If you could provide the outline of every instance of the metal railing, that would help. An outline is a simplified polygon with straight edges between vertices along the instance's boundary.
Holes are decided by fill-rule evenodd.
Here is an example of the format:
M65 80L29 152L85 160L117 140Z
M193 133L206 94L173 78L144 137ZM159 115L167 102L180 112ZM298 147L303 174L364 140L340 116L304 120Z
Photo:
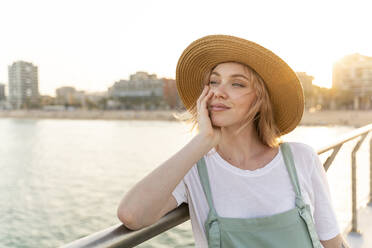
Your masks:
M184 203L177 208L173 210L164 216L157 222L152 225L134 231L127 228L122 224L119 224L77 240L62 247L65 248L75 248L80 247L99 248L108 247L112 248L117 247L123 247L127 248L136 246L190 219L189 214L188 205ZM352 159L351 164L352 198L352 218L350 231L353 232L359 233L357 226L357 205L356 194L357 190L356 177L356 153L372 128L372 123L352 131L342 136L341 136L332 143L319 149L316 153L321 154L333 150L331 154L326 160L323 165L326 171L327 171L343 144L360 137L353 149L351 155ZM369 144L370 150L370 184L369 203L372 203L372 137Z

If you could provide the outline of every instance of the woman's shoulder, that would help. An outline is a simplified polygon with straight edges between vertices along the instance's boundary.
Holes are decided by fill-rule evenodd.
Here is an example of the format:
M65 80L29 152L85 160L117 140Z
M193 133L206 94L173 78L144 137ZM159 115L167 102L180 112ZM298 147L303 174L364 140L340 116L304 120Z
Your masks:
M297 142L291 141L289 142L284 142L288 144L289 144L292 151L304 155L309 154L307 155L312 155L316 154L315 148L310 145L302 142Z
M305 143L299 142L285 142L289 144L291 148L292 154L296 162L297 165L298 163L299 168L302 168L307 173L311 174L314 169L314 163L316 160L317 153L315 149L310 145Z

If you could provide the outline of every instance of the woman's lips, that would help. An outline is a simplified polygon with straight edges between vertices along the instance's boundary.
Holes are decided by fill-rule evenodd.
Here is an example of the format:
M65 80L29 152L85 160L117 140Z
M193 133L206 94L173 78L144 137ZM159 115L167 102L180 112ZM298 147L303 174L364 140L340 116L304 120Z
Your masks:
M210 109L212 111L216 111L216 112L228 110L230 108L215 106L211 106Z

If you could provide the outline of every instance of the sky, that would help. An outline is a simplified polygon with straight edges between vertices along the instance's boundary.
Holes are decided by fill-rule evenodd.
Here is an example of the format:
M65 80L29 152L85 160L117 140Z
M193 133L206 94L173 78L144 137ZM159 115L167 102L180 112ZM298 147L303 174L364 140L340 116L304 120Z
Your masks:
M62 86L70 86L89 92L104 91L120 79L128 79L130 75L140 71L145 71L156 74L160 77L175 78L175 72L178 59L185 48L193 41L206 35L215 34L230 34L253 41L271 50L285 61L295 71L304 71L314 77L314 84L324 87L331 87L333 63L348 54L357 53L372 57L372 16L370 12L372 8L372 1L298 0L294 1L278 0L243 1L233 0L220 1L216 0L146 0L119 1L107 0L96 1L70 0L46 0L42 1L30 0L0 0L0 83L8 84L8 66L19 60L31 62L39 68L39 90L42 95L55 95L55 89Z

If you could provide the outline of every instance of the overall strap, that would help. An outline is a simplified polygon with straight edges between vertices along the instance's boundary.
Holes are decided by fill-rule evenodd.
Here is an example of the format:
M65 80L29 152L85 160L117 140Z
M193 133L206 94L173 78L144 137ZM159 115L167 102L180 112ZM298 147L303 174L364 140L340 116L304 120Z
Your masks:
M296 198L295 203L298 209L299 209L299 213L302 218L305 222L314 248L321 248L323 247L320 242L319 238L317 234L316 229L311 213L310 206L303 201L305 200L302 199L300 187L292 154L290 147L288 143L282 143L280 146L281 152L282 150L284 160L292 182L294 186L296 194Z
M205 163L204 156L197 162L197 167L199 175L200 180L206 197L208 204L213 213L216 213L213 202L212 197L209 180L207 168Z
M295 165L293 160L293 156L289 145L288 143L283 143L280 145L280 149L283 155L283 158L293 186L296 194L296 198L302 198L301 194L300 185L298 179L296 170Z

